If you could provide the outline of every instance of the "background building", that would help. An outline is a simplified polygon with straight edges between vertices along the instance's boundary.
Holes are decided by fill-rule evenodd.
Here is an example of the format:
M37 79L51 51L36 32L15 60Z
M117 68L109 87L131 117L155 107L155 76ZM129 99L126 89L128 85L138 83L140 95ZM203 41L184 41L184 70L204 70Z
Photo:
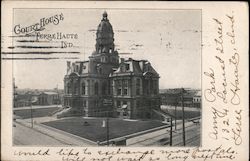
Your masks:
M97 28L95 50L90 57L88 61L67 62L67 73L64 79L64 105L72 108L71 112L76 114L76 110L80 115L89 116L109 116L127 118L153 118L152 108L160 108L159 85L159 75L153 68L149 62L145 60L134 60L130 58L129 60L119 59L118 53L115 49L113 28L108 19L108 15L104 11L103 17Z
M38 96L38 100L37 104L40 105L51 105L60 104L61 100L60 102L59 94L55 92L43 92Z
M162 105L177 106L182 106L181 93L181 88L176 88L174 89L162 89L160 92L161 103ZM196 89L185 89L183 93L183 103L185 107L195 107L200 108L201 106L201 91Z

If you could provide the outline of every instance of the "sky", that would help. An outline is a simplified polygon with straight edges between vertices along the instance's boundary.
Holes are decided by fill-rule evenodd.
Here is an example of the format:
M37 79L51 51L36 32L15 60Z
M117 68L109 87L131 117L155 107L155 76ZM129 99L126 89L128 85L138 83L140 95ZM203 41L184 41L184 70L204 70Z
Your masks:
M201 88L201 10L139 10L117 9L105 9L108 14L108 18L113 27L115 42L114 40L116 50L120 53L120 57L126 58L130 57L134 59L145 59L151 62L151 64L160 75L160 89L169 88ZM101 20L104 9L15 9L14 13L13 28L17 25L24 27L38 23L43 18L48 18L57 15L63 14L63 19L56 25L49 22L39 34L55 34L59 33L66 34L77 34L77 39L48 40L40 38L39 42L33 41L37 38L33 37L20 36L14 33L11 41L13 42L12 46L4 49L6 53L11 52L16 54L5 54L3 58L14 58L14 65L13 74L15 78L15 82L18 88L47 89L51 89L56 87L63 88L63 79L66 72L66 61L80 61L87 60L95 48L95 35L97 27ZM61 48L61 41L66 41L72 43L74 47L68 48ZM13 60L4 60L8 62Z

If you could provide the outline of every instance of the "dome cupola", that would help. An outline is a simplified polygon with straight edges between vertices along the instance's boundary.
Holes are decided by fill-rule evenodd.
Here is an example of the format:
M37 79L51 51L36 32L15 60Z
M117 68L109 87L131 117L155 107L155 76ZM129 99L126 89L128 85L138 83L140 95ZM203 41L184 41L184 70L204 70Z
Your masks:
M100 23L97 28L96 37L96 52L99 53L109 53L114 51L114 34L112 26L109 21L108 19L108 15L106 11L103 13L103 17Z

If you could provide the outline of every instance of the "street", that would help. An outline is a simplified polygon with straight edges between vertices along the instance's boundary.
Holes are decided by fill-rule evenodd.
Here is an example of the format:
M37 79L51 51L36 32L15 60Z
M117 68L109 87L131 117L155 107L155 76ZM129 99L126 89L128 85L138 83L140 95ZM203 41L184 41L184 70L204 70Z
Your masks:
M52 146L58 145L65 146L66 143L60 141L56 139L28 127L26 127L18 123L15 123L16 127L13 127L13 133L14 137L13 144L16 145L34 145L38 146L37 145L41 146L44 145L48 146L49 145L54 145Z
M191 122L186 122L185 126L186 140L186 146L200 146L200 124L195 124ZM132 145L133 146L141 147L142 146L170 146L170 128L167 128L166 130L166 134L157 136L158 137L153 137L144 141L140 142L137 143ZM172 136L173 134L172 142L172 146L176 147L183 146L182 131L182 126L181 121L178 121L177 123L177 127L176 131L173 125L173 131Z
M192 124L191 125L187 125L185 131L186 146L200 146L200 125ZM174 134L173 132L173 138L172 143L173 141L173 146L183 146L182 132L182 128L178 129L177 130Z

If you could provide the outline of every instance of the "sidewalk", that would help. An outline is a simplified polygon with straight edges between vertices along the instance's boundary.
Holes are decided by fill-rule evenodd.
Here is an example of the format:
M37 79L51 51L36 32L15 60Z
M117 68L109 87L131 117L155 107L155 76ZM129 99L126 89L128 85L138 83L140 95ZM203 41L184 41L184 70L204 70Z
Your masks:
M30 128L31 129L41 133L49 136L56 139L61 141L62 143L63 141L66 145L83 146L96 146L98 145L94 142L77 136L60 130L40 124L39 120L34 120L33 128L31 128L31 120L29 119L23 120L21 119L17 119L16 122L22 125ZM39 122L36 122L37 121Z
M13 146L67 146L67 144L57 139L44 134L29 127L27 127L15 122L15 126L13 129Z

